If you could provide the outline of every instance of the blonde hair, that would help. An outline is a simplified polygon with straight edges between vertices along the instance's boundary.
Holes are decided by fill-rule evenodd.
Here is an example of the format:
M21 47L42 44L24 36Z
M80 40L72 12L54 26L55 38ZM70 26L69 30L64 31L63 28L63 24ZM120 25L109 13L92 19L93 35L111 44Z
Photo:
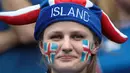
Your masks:
M97 60L96 56L97 58L96 54L92 54L91 58L90 63L91 64L87 65L87 68L85 73L96 73L96 70ZM47 63L45 59L45 58L44 54L43 57L41 61L43 63L44 61L45 66L48 68L47 73L51 73L51 68ZM93 32L95 43L97 41L98 43L102 43L101 42L95 34ZM42 37L41 39L43 39ZM40 40L39 41L40 43Z
M85 73L96 73L96 67L97 63L96 59L96 55L92 55L91 63L89 64L87 68L87 72Z
M96 73L96 69L97 61L96 54L92 54L90 63L91 64L87 65L87 68L85 73ZM45 60L44 54L43 56L43 60L42 60L46 66L48 68L47 73L51 73L51 68L47 63ZM100 44L101 43L101 39L100 41L99 39L96 35L96 34L92 32L92 33L94 37L93 38L96 43ZM42 38L43 34L42 32L39 42L42 40L43 40L43 36Z

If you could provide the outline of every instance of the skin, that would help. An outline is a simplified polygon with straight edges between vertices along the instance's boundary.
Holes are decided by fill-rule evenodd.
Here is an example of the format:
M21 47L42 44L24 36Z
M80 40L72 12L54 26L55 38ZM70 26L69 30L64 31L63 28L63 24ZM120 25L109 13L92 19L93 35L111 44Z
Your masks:
M64 21L62 22L58 22L54 23L46 28L44 32L43 39L39 44L39 46L43 55L44 55L43 43L46 42L54 42L58 44L59 45L58 48L59 48L58 52L55 56L54 64L50 64L52 71L52 73L82 73L86 72L87 64L88 66L87 61L82 62L80 61L81 57L81 54L83 50L82 48L83 48L82 44L82 40L89 40L90 46L93 44L93 47L92 54L96 54L96 51L99 46L95 41L93 38L94 38L94 37L91 31L86 27L85 27L82 25L78 23L70 21Z

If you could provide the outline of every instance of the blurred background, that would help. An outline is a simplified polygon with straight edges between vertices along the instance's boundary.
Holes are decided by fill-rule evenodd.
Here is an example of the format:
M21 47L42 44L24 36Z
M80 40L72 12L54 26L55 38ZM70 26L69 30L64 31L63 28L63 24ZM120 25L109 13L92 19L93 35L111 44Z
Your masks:
M34 27L35 23L29 25L15 26L6 24L2 22L0 22L0 73L44 73L46 69L46 66L41 62L42 60L41 59L42 57L37 43L34 39L33 35ZM122 44L118 44L113 42L109 40L104 37L100 48L97 55L98 59L97 66L97 73L130 73L130 41L128 38L128 41ZM130 37L130 0L92 0L92 1L106 12L114 24L118 29L129 37ZM41 3L44 0L0 0L0 11L7 11L16 10L25 7Z
M98 63L100 68L100 72L103 73L130 73L130 45L129 46L130 42L129 38L128 41L122 44L118 44L113 42L109 40L104 37L104 41L103 39L100 49L98 53ZM118 29L129 37L130 37L130 0L94 0L94 2L104 10L108 15L114 24Z

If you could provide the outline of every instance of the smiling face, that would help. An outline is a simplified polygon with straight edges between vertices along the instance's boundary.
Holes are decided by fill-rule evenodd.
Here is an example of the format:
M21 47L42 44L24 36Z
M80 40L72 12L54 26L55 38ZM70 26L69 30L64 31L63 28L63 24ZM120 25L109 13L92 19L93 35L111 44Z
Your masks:
M45 55L45 51L43 45L46 42L52 43L52 42L57 44L58 46L58 48L54 59L54 63L52 64L50 64L52 68L55 71L63 72L63 71L67 72L65 71L71 72L75 72L83 70L87 65L89 63L87 63L88 61L86 60L82 62L81 60L83 51L83 41L89 42L89 44L87 45L92 46L93 44L93 48L92 53L94 54L93 50L98 47L95 43L94 39L93 39L94 37L91 31L86 27L85 27L82 25L78 23L69 21L61 21L63 22L58 22L54 23L46 28L44 32L43 39L43 40L40 44L40 48L43 55Z

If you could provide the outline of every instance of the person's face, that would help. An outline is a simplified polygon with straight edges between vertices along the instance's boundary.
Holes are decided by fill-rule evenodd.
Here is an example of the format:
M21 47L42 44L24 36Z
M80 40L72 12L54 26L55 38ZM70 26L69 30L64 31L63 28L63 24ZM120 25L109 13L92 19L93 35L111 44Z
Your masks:
M58 51L55 56L54 63L55 64L51 64L52 68L53 68L60 71L78 71L82 69L87 66L87 61L81 62L81 55L83 51L83 46L82 42L83 40L87 40L89 41L89 45L90 47L93 43L93 48L97 48L97 46L94 41L94 37L91 31L86 27L85 27L82 25L78 23L69 21L62 21L64 22L60 22L54 23L45 29L43 37L43 42L42 41L40 47L42 54L44 54L43 43L45 42L50 42L57 43L58 45Z

